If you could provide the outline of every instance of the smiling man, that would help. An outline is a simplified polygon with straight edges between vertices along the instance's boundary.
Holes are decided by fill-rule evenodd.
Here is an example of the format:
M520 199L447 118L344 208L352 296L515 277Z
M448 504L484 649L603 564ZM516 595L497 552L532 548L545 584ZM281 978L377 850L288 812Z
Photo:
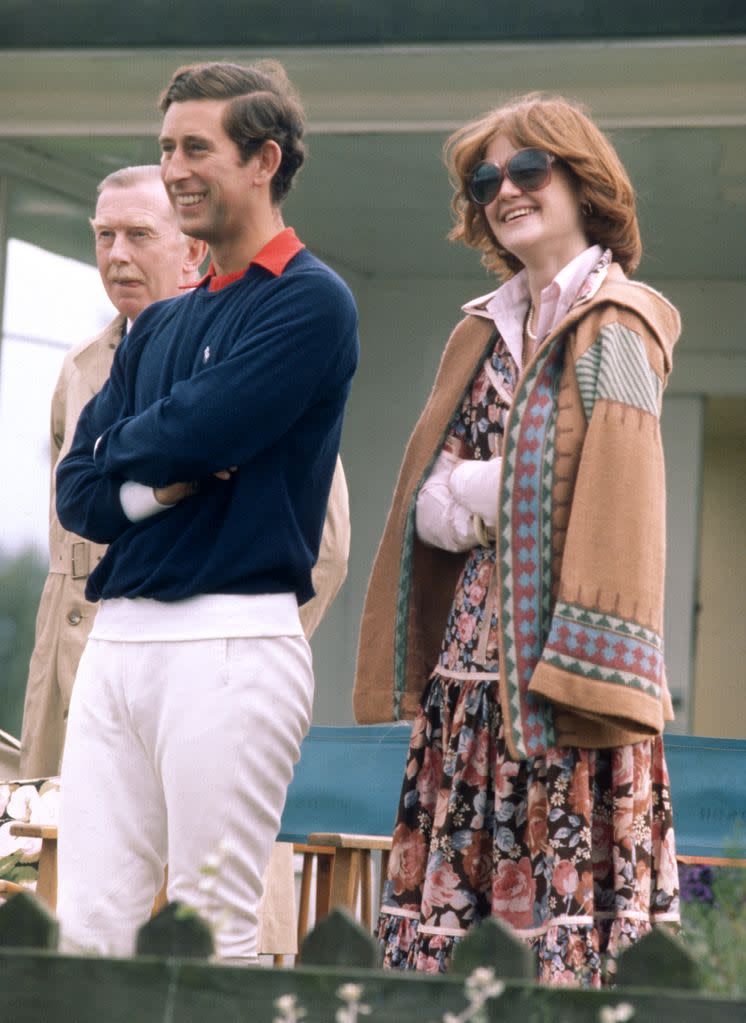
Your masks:
M298 611L313 595L312 578L339 444L344 408L358 356L355 302L343 282L307 250L282 220L281 205L304 158L302 109L281 67L271 62L246 68L222 62L177 70L162 99L162 177L182 231L209 244L212 260L207 276L186 297L152 307L140 317L115 358L108 384L82 414L71 451L57 470L58 512L63 525L110 548L88 581L87 596L103 600L75 682L62 775L59 913L65 942L126 955L153 898L165 860L169 863L169 898L190 904L217 920L216 949L223 960L246 963L256 955L256 912L262 877L279 824L287 787L311 713L314 674ZM218 856L215 886L205 894L202 884L204 866Z

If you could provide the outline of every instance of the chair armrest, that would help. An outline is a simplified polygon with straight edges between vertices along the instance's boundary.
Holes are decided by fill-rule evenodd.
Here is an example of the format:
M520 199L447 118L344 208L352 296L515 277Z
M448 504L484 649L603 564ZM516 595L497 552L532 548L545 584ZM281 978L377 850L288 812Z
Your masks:
M58 835L58 829L56 825L43 825L19 822L11 825L10 834L16 837L21 837L40 838L46 841L57 841Z
M746 859L742 859L719 857L692 855L677 855L677 862L686 865L700 865L724 867L737 867L742 868L746 867Z
M28 889L21 885L7 880L0 880L0 896L9 897L24 891L28 891Z
M293 842L293 850L295 854L319 856L333 856L336 851L336 847L326 845L322 845L317 842Z
M392 844L392 836L381 836L335 833L310 833L307 841L311 845L322 845L340 849L377 850L390 851Z

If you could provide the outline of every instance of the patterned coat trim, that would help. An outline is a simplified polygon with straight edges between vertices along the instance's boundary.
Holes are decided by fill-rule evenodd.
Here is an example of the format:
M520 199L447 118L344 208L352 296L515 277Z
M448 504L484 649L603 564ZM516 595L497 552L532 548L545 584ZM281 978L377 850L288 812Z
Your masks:
M505 437L498 544L498 563L500 579L501 698L506 725L516 752L522 758L544 752L554 741L553 709L547 701L530 693L528 688L541 655L550 623L551 563L551 486L557 407L556 397L562 368L563 343L558 343L545 350L528 371L517 389Z
M652 631L611 615L595 614L584 608L558 601L555 607L552 625L543 653L544 660L573 673L601 681L607 681L644 691L659 700L664 670L662 638Z
M463 395L472 385L484 362L488 358L494 346L497 332L492 329L483 357L478 363L447 420L440 439L415 486L406 515L401 553L396 605L393 681L393 708L395 720L400 720L402 715L402 699L406 688L408 657L408 638L412 589L416 510L417 499L421 488L428 477L446 439L451 421L463 401Z

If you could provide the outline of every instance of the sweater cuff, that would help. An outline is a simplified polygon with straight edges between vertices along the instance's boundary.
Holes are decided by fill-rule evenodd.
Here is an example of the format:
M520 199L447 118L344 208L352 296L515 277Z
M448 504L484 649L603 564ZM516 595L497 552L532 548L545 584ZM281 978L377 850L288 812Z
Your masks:
M162 504L156 500L153 488L133 481L127 481L120 486L120 502L124 513L131 522L136 523L174 506Z

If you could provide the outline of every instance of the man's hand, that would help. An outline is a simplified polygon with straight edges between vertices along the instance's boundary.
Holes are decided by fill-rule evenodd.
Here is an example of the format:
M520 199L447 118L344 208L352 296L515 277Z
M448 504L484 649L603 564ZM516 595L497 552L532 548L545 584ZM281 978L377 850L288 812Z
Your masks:
M153 488L154 495L159 504L166 506L173 505L188 497L198 494L200 487L198 480L187 482L179 482L160 488ZM229 469L217 471L212 475L221 480L229 480L238 468L234 466Z
M153 492L157 502L165 506L173 505L188 497L198 493L199 489L199 485L198 481L191 481L189 482L179 482L160 488L153 488Z

